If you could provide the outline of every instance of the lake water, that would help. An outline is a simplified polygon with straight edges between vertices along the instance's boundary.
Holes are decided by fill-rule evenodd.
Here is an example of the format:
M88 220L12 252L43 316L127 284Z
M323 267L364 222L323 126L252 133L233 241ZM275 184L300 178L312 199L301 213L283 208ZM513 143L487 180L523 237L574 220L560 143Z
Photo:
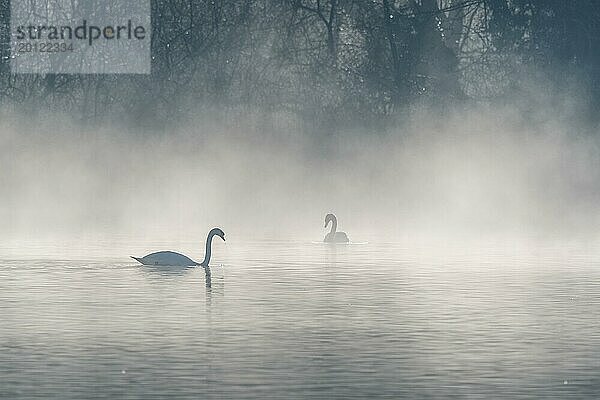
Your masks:
M92 245L69 257L56 251L56 244L32 249L0 247L0 397L8 399L122 399L301 398L441 398L541 398L598 398L600 394L600 249L595 247L535 246L508 244L460 248L380 244L328 245L306 242L241 243L215 243L209 286L204 268L168 270L141 266L126 257L170 248L187 252L194 244L184 244L174 248L158 244L140 251L113 243ZM196 246L194 258L201 259L202 246ZM110 256L101 255L110 246Z

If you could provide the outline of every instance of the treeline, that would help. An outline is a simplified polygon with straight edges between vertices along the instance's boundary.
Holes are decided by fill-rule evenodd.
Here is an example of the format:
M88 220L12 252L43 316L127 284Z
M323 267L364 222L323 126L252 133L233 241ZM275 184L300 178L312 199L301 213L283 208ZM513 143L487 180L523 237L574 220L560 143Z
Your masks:
M600 104L600 4L594 0L214 0L152 0L152 75L11 75L9 44L10 5L8 0L0 0L0 103L4 106L27 105L30 109L68 111L84 120L122 117L137 120L175 122L200 109L234 112L246 109L290 113L304 120L335 125L360 121L366 124L381 122L414 104L440 104L508 97L533 86L548 91L576 87L592 111Z

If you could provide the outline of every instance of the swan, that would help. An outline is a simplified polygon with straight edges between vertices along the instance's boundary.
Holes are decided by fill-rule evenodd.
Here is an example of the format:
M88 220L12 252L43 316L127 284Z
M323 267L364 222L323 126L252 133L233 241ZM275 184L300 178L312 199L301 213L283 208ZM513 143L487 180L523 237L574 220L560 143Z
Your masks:
M204 260L200 263L198 263L186 256L172 251L162 251L149 254L141 258L131 257L132 258L144 265L161 266L199 266L208 267L211 256L211 249L212 239L215 235L219 237L225 242L225 233L219 228L213 228L208 234L206 241L206 247Z
M337 226L337 219L335 215L330 213L326 215L325 220L325 228L328 226L329 222L332 222L332 227L330 232L324 237L324 242L333 243L348 243L349 240L345 232L336 232Z

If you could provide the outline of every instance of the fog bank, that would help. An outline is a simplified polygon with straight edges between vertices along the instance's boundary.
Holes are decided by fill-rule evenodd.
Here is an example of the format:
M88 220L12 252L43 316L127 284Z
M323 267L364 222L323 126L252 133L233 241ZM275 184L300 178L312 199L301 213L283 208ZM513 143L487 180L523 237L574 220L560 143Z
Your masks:
M330 211L339 217L339 229L348 232L351 240L399 241L423 238L492 238L498 236L525 235L593 239L597 238L600 191L600 140L589 127L573 126L572 120L553 109L533 114L509 107L480 106L439 116L431 111L417 111L386 132L347 132L315 137L281 116L268 128L254 120L216 121L209 116L200 116L179 130L160 134L108 126L89 128L62 119L26 118L21 115L5 114L0 125L0 238L29 241L57 238L132 236L142 241L201 240L211 226L221 226L233 240L278 239L320 240L324 234L323 217Z

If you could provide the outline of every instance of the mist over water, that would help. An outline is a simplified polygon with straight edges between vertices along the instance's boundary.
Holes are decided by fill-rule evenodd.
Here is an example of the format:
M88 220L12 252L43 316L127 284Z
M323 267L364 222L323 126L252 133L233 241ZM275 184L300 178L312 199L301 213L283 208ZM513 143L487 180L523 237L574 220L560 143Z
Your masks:
M359 130L312 134L287 115L272 116L269 123L261 123L259 118L234 117L223 121L204 114L182 126L159 133L137 128L75 123L66 118L27 117L6 113L0 124L0 184L3 188L0 200L0 236L12 242L130 236L142 242L156 240L202 240L208 228L221 225L231 238L321 240L324 214L334 211L339 219L339 227L355 241L459 240L528 237L596 240L600 194L600 143L591 126L576 125L556 107L533 113L506 106L475 106L442 113L432 109L415 111L384 132Z
M15 74L14 2L0 1L0 399L113 399L354 398L599 399L600 319L600 116L600 7L594 1L363 0L153 1L148 13L149 74ZM203 260L205 235L215 226L225 231L226 241L214 239L209 268L142 265L132 258L163 250L179 252L196 261ZM334 213L350 244L324 244L326 214ZM143 262L161 264L184 257L164 252ZM79 1L70 4L86 14L99 7ZM140 57L130 52L117 63L128 68Z
M600 144L595 127L549 101L547 106L524 110L516 105L462 105L452 108L417 108L383 130L349 129L314 131L290 116L248 113L222 118L227 113L202 114L169 129L148 129L112 123L77 122L67 117L5 113L0 120L0 338L0 398L244 398L491 398L594 398L598 396L597 363L600 347L596 326L598 315L598 201L600 197ZM201 261L205 234L215 225L225 230L228 242L214 241L211 268L174 269L140 265L128 258L162 250L178 251ZM347 232L352 244L333 246L322 243L324 216L331 211L338 216L338 229Z

